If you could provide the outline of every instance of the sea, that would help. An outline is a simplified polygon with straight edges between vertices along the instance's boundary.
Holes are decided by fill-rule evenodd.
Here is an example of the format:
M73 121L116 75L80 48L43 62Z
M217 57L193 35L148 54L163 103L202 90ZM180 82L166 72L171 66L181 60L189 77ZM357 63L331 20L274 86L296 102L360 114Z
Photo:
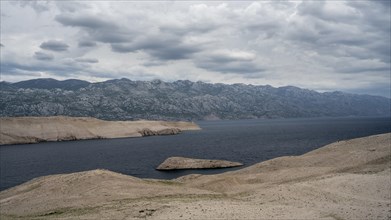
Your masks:
M199 131L186 131L178 135L135 138L103 139L56 142L47 142L35 144L8 145L0 146L0 191L23 183L37 177L48 175L69 173L97 169L105 169L142 178L171 179L185 175L195 173L207 175L240 169L263 161L282 156L300 155L333 142L389 132L391 131L391 118L379 117L349 117L345 118L318 118L296 119L261 119L218 121L202 121L196 122L203 129ZM245 165L238 168L195 170L159 171L154 169L167 158L177 156L206 159L219 159L240 162Z

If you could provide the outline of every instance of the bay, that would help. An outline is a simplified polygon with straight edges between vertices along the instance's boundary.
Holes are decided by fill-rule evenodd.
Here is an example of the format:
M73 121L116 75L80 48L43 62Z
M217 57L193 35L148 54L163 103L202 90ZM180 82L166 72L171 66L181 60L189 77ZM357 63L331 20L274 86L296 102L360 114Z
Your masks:
M20 184L36 177L53 174L68 173L97 169L105 169L142 178L170 179L193 173L212 174L243 168L244 167L235 168L208 170L156 171L155 168L168 157L175 156L210 159L220 159L241 162L248 166L280 156L295 155L300 155L333 142L365 136L390 132L391 128L391 119L378 117L354 117L350 118L321 118L299 119L280 119L266 120L262 119L222 121L203 121L197 122L203 130L199 131L188 131L178 135L168 136L156 136L140 138L127 138L71 141L63 142L49 142L34 144L0 146L0 191Z

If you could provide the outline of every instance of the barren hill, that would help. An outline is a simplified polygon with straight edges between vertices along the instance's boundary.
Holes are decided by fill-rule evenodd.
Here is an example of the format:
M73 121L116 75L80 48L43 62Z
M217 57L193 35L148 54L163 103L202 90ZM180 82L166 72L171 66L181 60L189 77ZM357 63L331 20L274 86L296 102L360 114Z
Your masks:
M200 129L195 123L189 122L146 121L145 120L137 121L105 121L93 118L83 117L75 117L58 116L54 117L16 117L0 118L0 144L9 144L34 143L44 141L51 141L74 140L85 139L108 138L133 137L139 137L149 135L156 135L175 134L183 130L196 130Z

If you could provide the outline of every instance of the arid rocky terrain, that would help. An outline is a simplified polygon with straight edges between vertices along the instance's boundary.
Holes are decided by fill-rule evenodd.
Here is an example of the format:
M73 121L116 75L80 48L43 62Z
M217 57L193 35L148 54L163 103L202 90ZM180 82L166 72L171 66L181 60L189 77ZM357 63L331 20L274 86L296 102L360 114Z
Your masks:
M391 134L389 133L334 143L300 156L289 156L272 159L240 170L214 175L190 175L171 180L140 179L105 170L97 170L75 173L40 177L13 188L0 192L0 207L1 219L331 219L391 219L391 168L391 150L390 146Z
M73 140L88 139L111 138L134 137L157 135L168 135L180 133L183 130L200 130L199 126L191 122L148 121L144 120L136 121L107 121L86 117L77 117L56 116L52 117L10 117L0 118L0 145L5 144L13 144L34 143L46 141L58 141Z

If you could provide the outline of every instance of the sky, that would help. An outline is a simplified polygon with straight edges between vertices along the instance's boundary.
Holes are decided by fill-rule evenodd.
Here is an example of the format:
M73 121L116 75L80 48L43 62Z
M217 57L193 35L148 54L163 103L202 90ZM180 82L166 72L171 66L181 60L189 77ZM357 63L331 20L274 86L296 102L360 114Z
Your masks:
M340 91L352 93L378 95L390 97L391 18L390 1L359 0L306 1L168 1L7 1L1 0L1 81L13 82L35 78L78 79L96 82L120 78L127 78L133 80L149 80L158 79L169 82L179 80L202 81L212 83L267 85L278 87L290 85L322 92L331 91Z

